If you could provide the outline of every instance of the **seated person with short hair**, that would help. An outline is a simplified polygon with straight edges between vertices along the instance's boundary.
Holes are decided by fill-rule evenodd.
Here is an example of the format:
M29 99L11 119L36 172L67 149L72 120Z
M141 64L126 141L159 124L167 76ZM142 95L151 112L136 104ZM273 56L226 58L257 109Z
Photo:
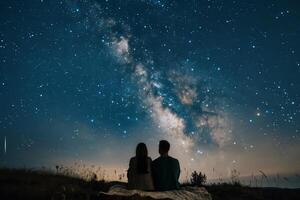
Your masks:
M161 140L159 143L159 149L160 157L159 157L152 162L152 173L154 184L155 190L162 191L179 189L179 184L178 180L180 175L180 168L179 161L176 159L168 155L169 150L170 146L169 142L165 140Z

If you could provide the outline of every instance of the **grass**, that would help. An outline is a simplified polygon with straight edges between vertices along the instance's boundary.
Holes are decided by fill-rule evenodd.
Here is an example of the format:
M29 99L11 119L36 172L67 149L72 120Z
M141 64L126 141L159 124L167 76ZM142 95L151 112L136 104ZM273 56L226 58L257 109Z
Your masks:
M0 169L0 200L11 199L93 199L93 197L97 196L98 191L108 191L109 187L115 184L115 182L110 182L90 180L88 181L82 178L59 174L48 171L43 171L23 169Z
M225 183L221 184L213 184L205 187L209 193L211 193L213 200L295 200L299 199L300 195L300 189L287 189L283 188L253 187L243 186L239 184L230 184Z

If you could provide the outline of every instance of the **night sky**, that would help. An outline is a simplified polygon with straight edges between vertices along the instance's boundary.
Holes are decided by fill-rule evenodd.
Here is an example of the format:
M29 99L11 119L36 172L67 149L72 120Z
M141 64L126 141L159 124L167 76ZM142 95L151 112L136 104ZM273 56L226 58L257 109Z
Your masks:
M189 0L185 1L165 0L108 0L104 1L86 0L45 0L17 1L1 1L0 6L0 150L1 166L19 167L69 165L75 162L98 165L108 169L126 169L129 158L133 156L137 142L146 142L151 158L158 157L157 144L162 138L171 142L171 155L180 159L182 171L195 169L203 171L210 177L227 177L232 169L238 169L241 175L257 174L261 170L268 174L285 173L299 173L300 166L300 2L296 0L257 0L245 1L213 0Z

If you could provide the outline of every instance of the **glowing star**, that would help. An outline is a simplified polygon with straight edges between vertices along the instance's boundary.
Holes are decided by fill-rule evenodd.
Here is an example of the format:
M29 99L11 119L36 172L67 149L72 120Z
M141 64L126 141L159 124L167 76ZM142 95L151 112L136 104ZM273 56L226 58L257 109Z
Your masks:
M256 116L260 117L258 116L261 116L261 114L262 113L258 112L257 111Z
M203 153L203 151L199 150L197 150L197 153L202 155Z

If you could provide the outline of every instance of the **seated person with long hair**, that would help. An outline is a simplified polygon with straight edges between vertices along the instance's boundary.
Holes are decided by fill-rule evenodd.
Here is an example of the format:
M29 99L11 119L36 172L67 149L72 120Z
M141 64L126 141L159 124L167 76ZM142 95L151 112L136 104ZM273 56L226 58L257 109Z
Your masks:
M139 143L136 148L136 156L130 159L128 173L127 171L128 185L129 189L136 189L149 191L154 190L154 186L152 178L151 165L152 160L151 159L148 155L148 151L146 145L143 143Z

